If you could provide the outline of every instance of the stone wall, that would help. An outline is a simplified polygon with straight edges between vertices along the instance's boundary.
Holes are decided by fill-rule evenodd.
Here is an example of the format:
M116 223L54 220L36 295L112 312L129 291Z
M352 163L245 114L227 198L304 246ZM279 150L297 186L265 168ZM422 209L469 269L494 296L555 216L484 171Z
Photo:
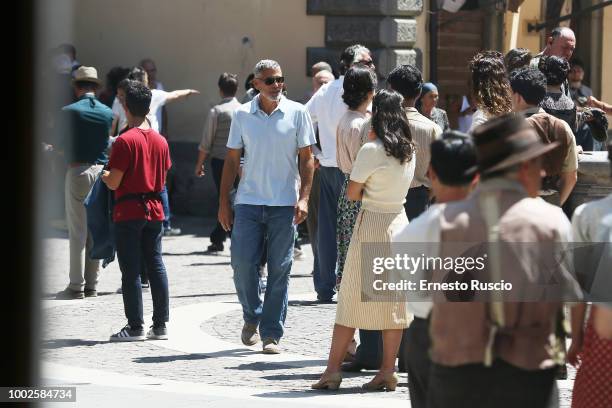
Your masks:
M309 47L307 51L306 72L316 62L325 61L331 64L336 70L340 54L345 47L352 44L361 43L371 49L378 73L383 77L395 67L402 64L413 64L422 69L422 51L414 47L417 40L417 20L414 18L423 12L423 0L307 0L307 14L312 15L325 15L325 47Z

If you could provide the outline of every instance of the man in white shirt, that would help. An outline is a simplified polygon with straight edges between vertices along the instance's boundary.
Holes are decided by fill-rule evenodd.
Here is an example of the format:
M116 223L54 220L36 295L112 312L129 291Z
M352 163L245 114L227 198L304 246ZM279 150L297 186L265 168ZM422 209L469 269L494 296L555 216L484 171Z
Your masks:
M336 129L341 118L348 109L342 98L343 90L344 73L355 63L360 63L375 69L369 48L356 44L345 49L340 58L340 71L341 75L338 79L324 85L315 93L306 105L313 121L318 124L321 153L316 155L316 162L319 166L320 190L320 198L318 220L318 263L314 267L313 279L318 301L330 303L335 292L336 276L337 245L336 240L337 206L341 188L344 181L344 176L337 166L336 157Z
M465 171L476 165L476 154L472 141L468 135L455 131L445 133L431 144L431 159L428 172L432 191L437 203L442 203L463 200L475 186L478 180L475 173L465 177ZM400 365L404 365L408 371L410 400L413 408L426 407L426 402L430 361L428 355L430 341L428 331L429 326L428 317L433 304L426 293L416 292L410 295L409 307L415 318L405 331L401 349L399 353ZM430 220L438 219L440 215L441 205L436 204L414 219L392 238L394 252L399 254L417 252L413 255L418 258L425 249L427 256L437 256L440 230L432 227L438 225ZM419 269L411 280L418 281L425 271Z

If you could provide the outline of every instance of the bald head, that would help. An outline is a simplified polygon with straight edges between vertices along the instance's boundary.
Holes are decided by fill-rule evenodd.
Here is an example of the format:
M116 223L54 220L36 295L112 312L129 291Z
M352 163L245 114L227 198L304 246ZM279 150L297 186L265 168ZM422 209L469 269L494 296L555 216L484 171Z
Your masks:
M313 83L313 92L315 92L323 85L334 80L335 79L334 75L330 72L326 70L322 70L315 74L312 81Z
M547 40L547 46L544 53L547 55L554 55L565 59L569 61L573 54L576 44L576 38L574 33L569 27L556 27L551 33Z

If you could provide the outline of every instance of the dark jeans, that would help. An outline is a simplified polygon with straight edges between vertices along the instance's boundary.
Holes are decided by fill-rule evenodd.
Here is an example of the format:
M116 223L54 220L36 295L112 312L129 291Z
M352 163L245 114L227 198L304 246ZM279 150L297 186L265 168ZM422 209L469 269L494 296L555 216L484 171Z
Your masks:
M213 179L218 196L220 192L220 187L224 162L224 160L212 158L210 162L212 172ZM218 221L216 225L210 236L211 242L217 245L223 245L228 235L226 231L222 227Z
M410 396L411 406L415 408L427 408L427 396L429 380L431 361L429 357L430 339L428 330L429 324L427 319L415 317L408 328L404 331L399 356L399 365L404 367L408 375L408 385Z
M432 363L430 372L427 407L432 408L525 408L546 408L552 394L555 377L555 369L539 370L528 371L514 366L502 360L496 359L491 367L486 367L482 364L467 364L454 367L444 366Z
M336 167L326 167L320 166L319 171L320 191L318 221L317 239L318 255L318 268L315 268L313 278L314 282L314 286L319 298L326 300L331 299L335 293L336 277L337 248L336 235L338 201L341 189L344 182L344 174Z
M427 210L429 202L429 189L423 185L419 187L411 188L408 191L404 205L405 210L407 217L410 221L418 216Z
M166 271L162 258L161 240L162 236L162 221L132 220L134 221L115 222L115 236L118 260L122 276L122 293L125 313L131 328L140 328L144 325L141 283L142 262L145 263L149 279L153 305L153 324L156 326L165 324L169 318L169 304L168 283Z
M309 238L313 254L313 275L318 273L319 268L318 263L318 251L317 249L318 245L317 236L318 218L319 206L320 186L318 169L315 169L313 176L313 180L308 205L308 216L306 220Z
M367 330L359 329L360 344L357 348L355 358L357 362L366 366L372 369L378 369L382 362L382 332L378 330Z

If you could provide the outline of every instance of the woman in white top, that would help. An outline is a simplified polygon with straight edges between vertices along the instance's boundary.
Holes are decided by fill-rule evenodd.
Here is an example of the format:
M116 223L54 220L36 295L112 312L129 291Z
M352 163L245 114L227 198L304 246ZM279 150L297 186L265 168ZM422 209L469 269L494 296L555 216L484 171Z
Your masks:
M468 132L471 133L474 128L494 117L507 113L512 112L512 92L504 63L503 54L497 51L482 51L475 55L469 63L470 75L470 87L472 96L476 104L477 109L472 118L472 123Z
M389 90L379 90L373 100L372 130L369 135L370 141L362 146L352 167L347 193L349 200L362 200L362 206L356 221L351 239L342 282L339 293L336 319L327 367L320 380L311 388L320 389L337 389L341 381L340 366L356 329L382 330L383 344L383 355L381 367L375 378L362 387L368 390L395 390L398 378L395 372L395 363L403 329L407 327L412 318L406 308L405 300L399 292L379 292L374 285L374 280L389 281L389 272L374 275L372 265L362 263L362 258L391 257L390 238L393 233L408 223L403 207L403 203L414 174L415 167L414 148L406 115L401 105L403 100L399 93Z

